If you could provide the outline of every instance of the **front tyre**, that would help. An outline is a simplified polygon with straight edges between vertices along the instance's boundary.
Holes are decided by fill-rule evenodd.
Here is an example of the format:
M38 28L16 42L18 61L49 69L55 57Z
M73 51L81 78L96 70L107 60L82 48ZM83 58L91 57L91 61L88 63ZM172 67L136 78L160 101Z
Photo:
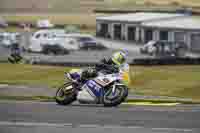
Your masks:
M57 103L61 105L66 105L70 104L76 100L76 92L74 88L73 89L73 85L70 81L69 83L66 83L60 87L58 89L56 93L56 97L55 98Z
M116 86L116 91L114 95L112 93L112 85L111 88L108 89L105 94L103 98L103 102L105 107L108 107L117 106L123 102L124 102L128 95L128 88L125 86Z

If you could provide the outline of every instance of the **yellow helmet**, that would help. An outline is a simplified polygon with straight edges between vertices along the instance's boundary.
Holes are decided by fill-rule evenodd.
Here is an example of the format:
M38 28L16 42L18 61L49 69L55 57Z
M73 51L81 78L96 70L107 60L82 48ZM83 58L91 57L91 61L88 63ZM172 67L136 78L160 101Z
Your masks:
M121 50L122 51L117 52L112 55L112 61L118 66L123 65L121 64L125 63L127 57L127 53Z

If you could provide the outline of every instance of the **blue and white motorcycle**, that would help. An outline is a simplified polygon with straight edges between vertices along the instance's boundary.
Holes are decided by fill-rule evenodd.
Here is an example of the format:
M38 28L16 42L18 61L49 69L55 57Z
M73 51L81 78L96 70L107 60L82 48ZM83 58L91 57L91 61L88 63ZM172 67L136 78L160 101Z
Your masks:
M122 71L121 69L119 73L107 74L102 73L104 72L98 72L98 76L92 79L87 79L84 83L80 82L80 79L82 71L81 69L72 69L72 70L64 75L68 79L66 83L59 88L58 89L56 95L56 102L61 105L67 105L77 100L79 103L94 104L102 104L107 107L116 106L122 103L127 98L128 94L128 88L126 84L124 83L127 83L129 79L128 69L123 69Z

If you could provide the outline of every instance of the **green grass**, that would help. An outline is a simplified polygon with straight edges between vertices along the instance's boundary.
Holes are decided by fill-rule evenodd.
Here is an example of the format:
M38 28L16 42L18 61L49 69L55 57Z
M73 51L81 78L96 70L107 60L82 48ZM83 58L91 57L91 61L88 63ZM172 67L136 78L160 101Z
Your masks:
M15 100L26 101L30 101L28 100L32 101L36 101L47 102L51 102L55 101L55 98L54 97L40 96L0 96L0 100Z
M96 16L100 15L102 14L96 14L76 13L70 13L66 14L44 14L46 15L39 14L35 14L13 15L8 15L4 14L2 15L5 20L11 22L16 22L20 23L27 22L31 23L36 24L37 21L41 19L46 19L50 20L51 23L56 24L72 25L76 25L80 27L80 32L85 33L95 34L96 28ZM11 26L9 26L9 27L5 29L5 31L12 32L21 32L25 30L22 28ZM37 30L32 28L31 31L35 31Z
M146 5L150 4L159 6L160 5L165 5L167 6L176 4L174 5L181 5L179 6L184 5L191 6L198 5L200 4L199 0L189 0L191 1L185 0L166 0L168 1L164 0L109 0L110 3L121 4L121 5L125 4L140 5Z
M35 23L35 25L37 21L41 19L47 19L51 21L51 23L56 24L71 24L80 25L84 24L91 28L95 28L96 26L96 16L100 15L100 14L76 13L57 14L50 14L52 13L46 14L33 14L29 13L31 14L20 14L14 15L2 14L2 16L6 21L15 22L28 22Z
M38 21L36 20L44 19L48 19L54 24L69 24L69 25L73 24L81 26L86 25L87 29L81 29L81 32L86 33L90 33L94 34L96 29L96 16L103 15L101 14L96 14L92 12L95 9L108 10L112 9L121 10L149 10L147 11L156 10L170 10L168 11L174 10L178 8L187 6L192 7L193 7L192 10L200 12L200 1L198 0L166 0L168 1L162 0L106 0L102 1L94 0L86 0L82 1L78 0L72 1L67 1L72 4L66 4L66 0L59 0L59 2L53 0L49 0L47 5L51 5L51 8L49 8L49 12L44 13L33 9L31 9L32 13L27 11L26 13L17 12L17 11L13 13L5 13L7 12L1 13L1 15L6 21L15 22L28 22L35 23ZM10 27L5 30L11 32L17 32L23 31L23 29L14 27ZM7 3L6 5L10 7L9 8L8 10L13 8L16 6L14 5L10 6L10 4L9 4L12 0L8 1L6 1ZM59 11L57 13L57 10L61 10ZM16 3L17 0L15 0Z
M130 86L136 89L134 89L135 93L154 95L158 95L173 96L191 98L200 100L200 94L199 96L200 90L200 70L200 66L156 66L152 67L132 67L131 70L132 80ZM135 75L137 76L132 76Z
M22 28L10 26L4 29L0 30L1 33L1 31L4 32L2 31L11 32L24 32L24 29ZM84 33L94 35L96 34L96 29L90 28L85 28L83 29L83 28L78 30L80 30L80 33ZM30 31L33 32L37 31L37 29L33 28L31 28Z
M8 64L0 64L0 83L5 84L16 84L35 85L52 87L56 87L60 85L64 82L64 78L63 77L64 71L68 71L70 68L63 67L59 67L41 66L36 66L17 64L18 65Z
M73 12L92 12L92 11L97 5L101 6L102 4L106 6L107 5L103 3L105 2L99 2L95 0L66 0L41 0L28 1L26 0L3 0L3 2L1 2L0 8L1 8L5 9L1 11L7 12L6 11L16 12L20 11L23 12L27 12L27 10L33 12L40 12L44 11L51 12L62 12L66 13Z
M23 28L12 26L10 26L5 28L1 31L12 32L24 32L24 29ZM34 32L38 29L31 28L30 31Z
M94 9L125 9L133 10L139 7L140 8L145 9L154 8L161 9L161 10L166 7L171 7L175 8L180 7L194 7L198 9L200 6L200 1L198 0L66 0L57 0L59 1L53 0L35 0L32 2L30 2L26 0L4 0L0 6L0 9L2 9L2 12L6 12L17 13L19 12L24 13L24 12L43 13L45 12L50 13L92 13Z
M190 65L188 66L155 66L151 67L137 66L131 66L130 75L131 73L131 82L129 88L131 88L130 92L134 92L138 94L153 95L174 96L186 98L191 98L195 100L200 100L200 71L200 66ZM5 64L0 64L0 84L21 84L37 86L46 86L55 88L61 85L64 81L63 75L65 71L68 71L72 68L66 67L40 66L34 65L35 66L30 65L26 65L18 64L17 65L9 64L3 63Z

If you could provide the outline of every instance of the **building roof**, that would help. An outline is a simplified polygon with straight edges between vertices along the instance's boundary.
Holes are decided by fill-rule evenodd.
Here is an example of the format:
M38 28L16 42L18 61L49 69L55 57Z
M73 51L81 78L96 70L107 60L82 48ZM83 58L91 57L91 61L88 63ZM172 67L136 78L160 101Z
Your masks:
M184 29L196 30L200 30L200 19L196 19L192 17L185 17L183 18L179 18L167 20L154 21L150 22L144 22L142 25L146 27L163 28Z
M97 17L96 20L114 21L125 22L141 22L148 21L157 20L171 18L184 16L183 14L167 13L157 13L143 12L140 12L136 13L131 13L118 15L108 16L101 17Z

